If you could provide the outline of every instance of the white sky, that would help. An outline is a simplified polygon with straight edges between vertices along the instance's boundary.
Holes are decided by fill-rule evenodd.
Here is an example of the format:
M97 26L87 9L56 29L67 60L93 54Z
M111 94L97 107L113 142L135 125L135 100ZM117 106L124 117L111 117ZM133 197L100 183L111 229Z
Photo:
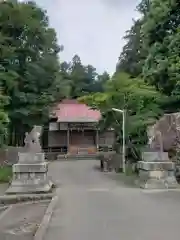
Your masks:
M60 54L61 61L70 61L75 54L78 54L84 64L92 64L97 70L100 73L106 70L110 73L114 72L117 61L124 44L123 37L125 33L132 25L132 18L137 18L138 13L134 10L140 0L35 0L39 5L46 9L49 16L51 26L55 27L58 37L59 44L64 44L64 51Z

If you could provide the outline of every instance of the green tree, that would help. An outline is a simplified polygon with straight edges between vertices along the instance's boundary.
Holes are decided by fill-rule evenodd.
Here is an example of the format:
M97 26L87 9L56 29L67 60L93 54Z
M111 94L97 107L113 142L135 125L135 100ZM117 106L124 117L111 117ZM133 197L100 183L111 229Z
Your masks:
M84 87L84 92L89 93L94 91L95 90L94 88L94 84L96 81L98 75L96 71L96 67L95 69L92 65L89 65L85 66L85 72Z
M148 53L143 70L143 74L146 81L151 84L155 86L158 90L164 93L169 96L174 95L174 94L179 95L180 69L180 28L179 30L180 22L180 2L176 0L171 1L167 0L153 0L150 5L150 10L146 16L142 29L144 48L149 49Z
M82 97L78 100L85 102L94 108L99 108L103 114L103 118L100 124L102 128L114 127L121 144L122 138L122 115L112 112L113 107L122 109L126 109L127 113L126 134L126 141L129 145L129 150L135 149L136 150L147 143L146 129L148 125L154 124L159 117L166 112L177 112L180 108L180 26L180 2L176 0L142 0L137 8L141 15L140 19L134 22L132 27L125 35L126 43L120 56L114 76L106 82L103 94L97 93Z
M70 74L69 72L71 83L71 92L70 94L72 98L77 98L78 96L82 96L84 93L83 89L85 85L85 81L84 83L85 77L85 69L81 62L80 56L76 55L73 57L71 64L70 62Z
M105 70L103 73L98 75L96 80L94 82L92 88L92 92L104 92L105 89L104 88L107 82L110 78L110 76Z
M64 80L69 80L70 78L70 63L69 63L65 61L61 63L60 66L60 70L61 76L62 76Z
M143 17L147 15L150 10L150 8L152 0L140 0L142 1L138 4L137 9L143 16Z
M143 39L142 28L143 25L146 20L146 17L150 10L151 2L151 0L143 0L138 4L137 9L137 10L141 15L141 16L138 20L134 20L131 29L127 31L125 37L124 35L124 39L126 42L120 55L116 68L116 72L126 72L132 76L132 77L136 77L140 75L141 75L144 62L148 54L148 48L145 47L143 43Z
M1 147L8 141L6 141L8 137L8 127L9 119L7 114L4 110L4 108L8 103L8 99L5 95L4 97L2 90L0 93L0 147Z
M47 118L49 114L49 109L56 100L57 94L57 90L60 90L60 83L59 72L60 68L58 59L58 55L60 48L57 43L56 35L55 31L51 28L49 26L48 18L45 11L38 7L34 2L20 3L17 1L8 1L4 2L0 2L0 55L1 71L4 75L0 74L1 85L5 95L9 96L9 102L5 109L9 115L10 123L10 132L16 135L23 135L26 130L30 128L35 124L42 124Z
M95 68L91 65L83 65L79 56L75 55L72 60L69 64L65 63L63 63L63 73L67 79L71 80L70 81L70 87L71 85L70 95L72 98L76 98L93 92L102 92L103 90L103 86L105 83L109 78L109 74L106 72L100 75L98 75Z
M143 80L138 78L134 79L129 75L125 73L121 73L119 74L115 74L111 80L107 82L106 87L105 93L98 93L83 97L78 100L86 103L94 108L97 108L101 110L103 114L103 118L100 124L101 128L105 129L109 127L113 127L119 139L120 145L122 142L122 115L113 112L112 108L126 109L127 114L126 131L127 146L129 146L129 149L135 149L140 148L146 144L147 142L146 128L149 124L153 124L158 118L163 113L161 109L161 102L164 97L163 95L156 91L154 87L146 85Z
M138 76L142 71L142 60L143 56L142 47L141 30L142 22L141 20L138 20L133 22L133 25L130 30L126 32L126 34L124 38L126 41L127 42L123 48L122 52L120 55L118 63L116 68L116 72L126 72L133 76L134 77Z

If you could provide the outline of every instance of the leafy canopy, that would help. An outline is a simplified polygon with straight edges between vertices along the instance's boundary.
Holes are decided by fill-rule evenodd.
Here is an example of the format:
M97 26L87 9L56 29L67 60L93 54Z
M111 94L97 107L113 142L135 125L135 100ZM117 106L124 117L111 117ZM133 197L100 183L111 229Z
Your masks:
M47 118L51 104L56 101L56 92L60 84L60 80L58 77L59 68L58 55L60 49L57 43L55 31L51 28L49 26L48 18L45 11L38 7L34 2L20 3L16 1L0 2L0 56L1 70L0 74L1 84L4 94L9 97L9 102L5 109L9 116L12 125L17 126L15 125L21 126L22 125L31 127L34 124Z
M96 107L102 111L104 117L101 124L102 128L113 127L118 131L121 136L120 132L122 127L122 115L118 113L114 113L111 108L126 109L127 115L127 129L126 133L128 138L134 138L134 143L145 144L146 140L146 126L149 124L153 124L156 120L162 113L162 112L159 106L162 100L163 96L155 90L155 88L146 84L143 80L139 78L135 79L130 77L131 76L125 73L121 73L119 74L115 74L113 78L107 82L106 87L106 92L99 94L98 93L86 96L80 98L79 101L86 103L94 108ZM140 138L140 134L143 133L143 137Z

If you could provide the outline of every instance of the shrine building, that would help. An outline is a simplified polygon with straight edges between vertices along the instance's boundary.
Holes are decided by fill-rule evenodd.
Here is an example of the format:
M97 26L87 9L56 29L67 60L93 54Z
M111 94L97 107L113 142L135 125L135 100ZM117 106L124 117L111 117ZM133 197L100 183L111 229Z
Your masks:
M105 147L112 148L114 141L114 133L113 129L109 129L103 133L99 131L98 124L101 119L101 115L100 111L92 109L85 104L80 103L76 100L70 100L66 99L59 103L53 112L49 120L49 125L47 131L45 144L49 151L54 152L58 152L72 154L89 153L87 154L96 153L100 149Z

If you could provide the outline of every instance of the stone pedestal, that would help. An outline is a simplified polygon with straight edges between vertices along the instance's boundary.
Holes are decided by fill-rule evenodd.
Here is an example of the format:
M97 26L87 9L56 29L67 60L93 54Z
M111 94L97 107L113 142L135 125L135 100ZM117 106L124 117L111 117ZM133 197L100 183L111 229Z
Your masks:
M162 152L164 153L154 152L144 152L142 156L143 161L138 162L139 176L139 184L141 188L150 189L162 189L173 188L177 188L178 184L175 177L175 164L169 160L168 155L168 153Z
M13 165L13 177L12 182L10 186L6 192L8 194L13 194L34 193L49 192L51 189L53 184L52 183L48 178L47 174L48 172L48 164L44 159L44 153L43 153L24 152L26 153L20 153L18 154L19 158L19 162L17 164Z

